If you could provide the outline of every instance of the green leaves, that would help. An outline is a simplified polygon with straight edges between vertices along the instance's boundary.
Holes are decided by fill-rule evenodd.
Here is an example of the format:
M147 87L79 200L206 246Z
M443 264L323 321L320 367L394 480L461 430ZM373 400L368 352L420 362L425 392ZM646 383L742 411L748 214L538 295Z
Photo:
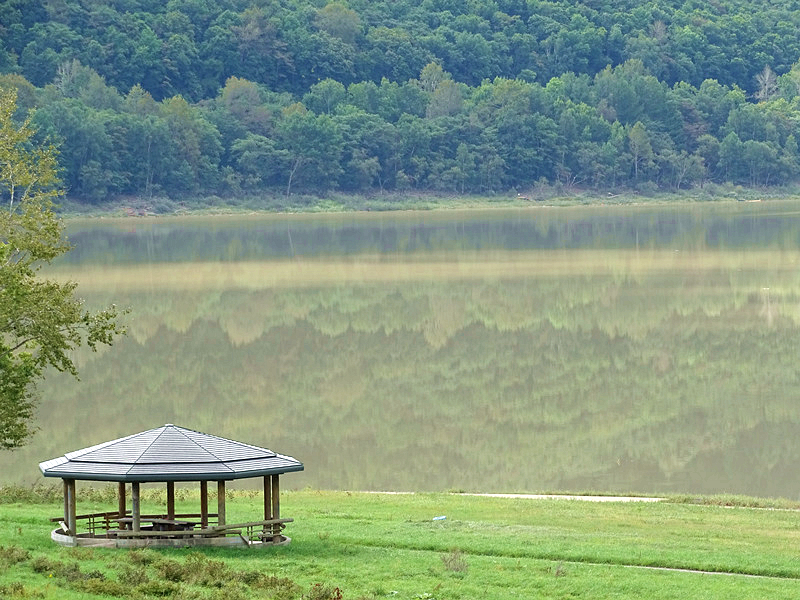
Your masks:
M28 119L20 125L13 121L16 105L16 91L0 91L0 232L0 448L7 449L21 446L33 431L31 421L35 407L35 383L49 366L78 376L69 352L85 343L94 350L99 343L108 344L124 330L117 324L118 312L114 307L95 313L85 311L81 300L75 296L76 283L61 283L37 278L39 267L70 249L63 235L63 225L54 213L52 199L59 194L55 149L33 143L34 132Z
M587 2L387 2L308 2L211 3L205 0L133 5L124 11L100 2L69 15L64 10L6 11L0 58L0 85L18 87L20 106L40 106L34 122L40 135L60 141L63 184L72 199L94 203L146 198L163 207L179 197L188 206L199 196L275 196L281 191L325 194L337 188L362 193L410 189L514 194L539 182L574 187L677 189L704 182L776 186L793 182L800 171L787 137L800 137L800 74L797 12L785 0L758 7L722 0L717 8L676 3L589 6ZM356 109L380 118L398 134L391 153L353 146L337 119ZM450 130L423 149L403 137L401 120L428 116L427 128ZM617 124L627 133L639 122L646 130L653 156L625 137L621 145L609 129ZM733 131L747 147L748 158L715 156L714 147ZM478 156L490 153L469 173L456 163L459 145ZM303 119L284 109L299 101L313 115ZM316 141L308 144L293 138L306 128Z
M20 446L22 441L28 438L33 432L30 422L35 408L35 403L28 383L40 374L30 354L24 352L13 358L5 346L0 345L0 449L10 449Z

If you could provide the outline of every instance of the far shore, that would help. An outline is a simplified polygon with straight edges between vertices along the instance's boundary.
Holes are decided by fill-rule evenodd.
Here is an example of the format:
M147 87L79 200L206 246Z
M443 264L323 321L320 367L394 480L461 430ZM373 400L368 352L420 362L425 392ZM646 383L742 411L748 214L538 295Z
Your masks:
M68 197L62 200L60 208L63 218L133 218L186 216L191 215L204 216L262 214L317 214L375 212L475 210L576 207L640 206L687 205L796 200L800 197L800 192L785 189L770 190L715 186L713 193L706 189L644 195L631 191L618 193L590 191L556 192L552 190L539 193L516 194L512 192L488 196L465 196L428 193L400 193L365 195L330 194L325 196L307 195L290 196L275 195L221 198L217 196L181 199L136 197L114 200L104 204L87 204Z

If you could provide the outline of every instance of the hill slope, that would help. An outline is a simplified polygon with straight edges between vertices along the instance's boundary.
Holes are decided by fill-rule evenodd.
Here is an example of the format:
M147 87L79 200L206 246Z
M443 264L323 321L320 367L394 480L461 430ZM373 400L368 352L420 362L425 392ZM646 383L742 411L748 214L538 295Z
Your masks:
M61 143L65 180L70 196L97 203L121 196L170 197L318 194L337 189L355 193L425 190L464 194L489 194L552 185L601 189L674 190L708 183L765 186L795 182L799 174L797 97L800 86L800 14L789 0L760 5L740 1L635 3L500 0L399 2L356 0L346 2L195 0L146 1L12 0L0 8L0 85L18 87L21 108L39 107L35 122L42 133Z

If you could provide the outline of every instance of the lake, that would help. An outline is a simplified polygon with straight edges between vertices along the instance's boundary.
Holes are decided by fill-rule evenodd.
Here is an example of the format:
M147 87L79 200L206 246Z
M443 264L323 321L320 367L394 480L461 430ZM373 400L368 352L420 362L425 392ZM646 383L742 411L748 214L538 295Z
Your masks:
M284 487L386 490L516 492L556 491L734 493L800 499L800 202L725 203L670 206L546 208L320 215L263 215L69 221L68 234L75 249L47 271L50 277L76 280L88 306L130 306L129 334L108 350L75 353L82 381L53 372L41 386L40 431L26 449L0 455L1 482L29 484L42 481L37 462L96 443L170 423L271 448L304 461L306 471L284 477Z

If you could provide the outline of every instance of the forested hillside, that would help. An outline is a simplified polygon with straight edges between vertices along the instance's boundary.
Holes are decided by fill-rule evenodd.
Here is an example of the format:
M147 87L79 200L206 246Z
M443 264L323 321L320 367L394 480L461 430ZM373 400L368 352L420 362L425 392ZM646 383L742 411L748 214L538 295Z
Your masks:
M644 193L730 183L751 186L785 185L800 178L800 1L790 0L757 3L734 0L641 2L598 0L340 0L8 0L0 4L0 85L17 87L21 113L35 106L38 131L59 145L68 195L86 202L105 203L123 196L177 198L309 194L324 195L333 190L369 194L413 190L490 195L529 191L543 185L602 190L634 189Z

